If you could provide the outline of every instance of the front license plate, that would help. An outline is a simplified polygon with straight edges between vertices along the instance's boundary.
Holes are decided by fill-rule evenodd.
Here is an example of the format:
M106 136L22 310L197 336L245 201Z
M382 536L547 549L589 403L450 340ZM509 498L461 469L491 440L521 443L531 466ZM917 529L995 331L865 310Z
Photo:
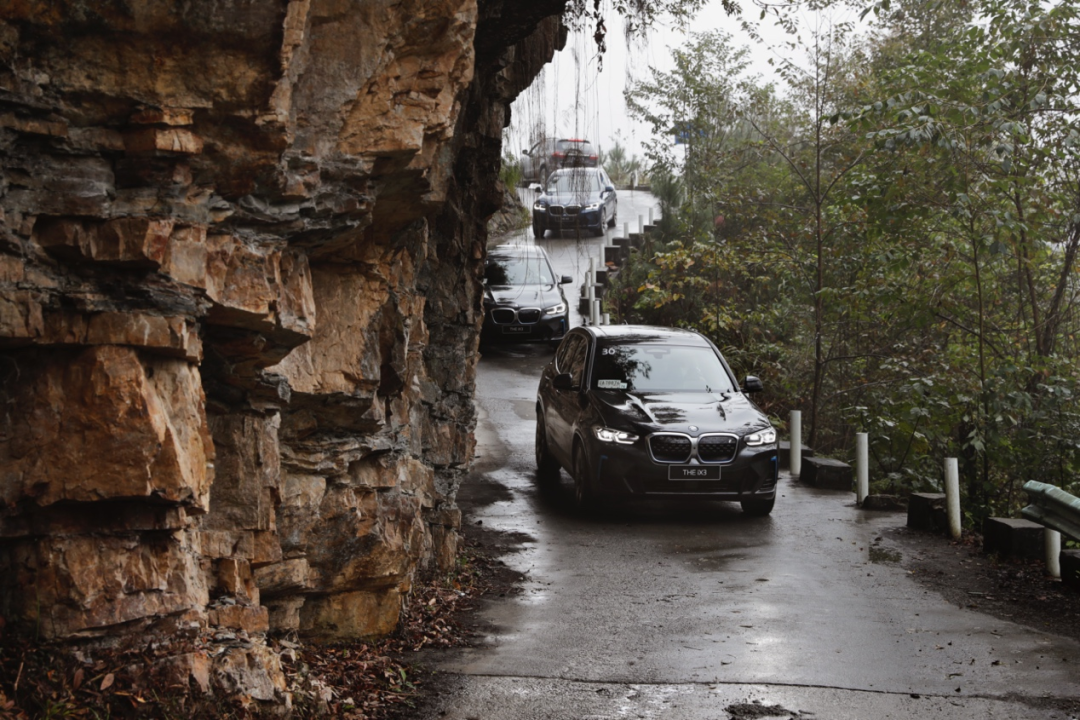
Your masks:
M520 325L507 325L502 327L503 334L509 334L518 335L531 333L531 327Z
M693 480L697 481L706 480L720 480L720 466L684 465L686 466L669 466L669 480Z

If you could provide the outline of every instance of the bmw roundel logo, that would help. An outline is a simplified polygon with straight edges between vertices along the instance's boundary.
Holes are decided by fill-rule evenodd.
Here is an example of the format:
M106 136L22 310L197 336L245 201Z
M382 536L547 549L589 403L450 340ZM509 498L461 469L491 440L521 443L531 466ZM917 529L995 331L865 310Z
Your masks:
M691 431L698 431L699 428L696 426L692 425L687 428Z

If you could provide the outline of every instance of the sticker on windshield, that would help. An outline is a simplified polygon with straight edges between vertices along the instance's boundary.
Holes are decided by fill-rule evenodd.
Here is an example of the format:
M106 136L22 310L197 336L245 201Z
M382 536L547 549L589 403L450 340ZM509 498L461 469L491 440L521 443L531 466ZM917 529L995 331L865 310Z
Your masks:
M625 390L628 386L627 382L611 379L598 379L597 383L598 389L610 389Z

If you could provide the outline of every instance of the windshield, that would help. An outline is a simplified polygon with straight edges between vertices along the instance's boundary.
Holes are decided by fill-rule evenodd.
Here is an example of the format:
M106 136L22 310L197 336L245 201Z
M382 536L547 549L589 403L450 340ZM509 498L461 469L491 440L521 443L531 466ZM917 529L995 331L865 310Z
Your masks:
M588 141L574 140L559 140L557 143L557 151L565 153L568 152L579 152L585 155L593 155L594 153L592 146Z
M593 388L604 390L620 390L638 392L711 392L718 393L733 392L735 388L721 361L711 348L644 344L640 345L611 345L599 348L592 380Z
M546 192L549 194L574 192L579 193L599 192L602 190L599 173L573 172L561 172L553 174L549 180Z
M544 256L523 253L519 255L493 255L488 258L485 270L485 278L489 285L497 286L520 285L552 285L556 284L549 264Z

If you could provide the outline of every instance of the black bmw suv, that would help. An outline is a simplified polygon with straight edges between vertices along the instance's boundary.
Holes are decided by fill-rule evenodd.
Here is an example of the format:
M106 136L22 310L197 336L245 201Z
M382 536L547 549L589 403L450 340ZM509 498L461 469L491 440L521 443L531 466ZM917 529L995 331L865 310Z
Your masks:
M747 394L763 390L759 379L748 375L740 385L716 346L700 334L687 330L642 326L581 326L568 333L542 375L537 394L535 450L539 479L546 483L558 482L561 467L568 470L574 482L576 505L586 510L604 497L641 498L687 498L738 501L747 515L766 515L773 510L778 478L777 434L767 417L751 401Z
M514 341L556 341L561 339L569 329L568 304L561 285L573 282L570 276L556 278L544 248L530 245L501 245L489 250L485 270L484 318L481 338L483 342Z

